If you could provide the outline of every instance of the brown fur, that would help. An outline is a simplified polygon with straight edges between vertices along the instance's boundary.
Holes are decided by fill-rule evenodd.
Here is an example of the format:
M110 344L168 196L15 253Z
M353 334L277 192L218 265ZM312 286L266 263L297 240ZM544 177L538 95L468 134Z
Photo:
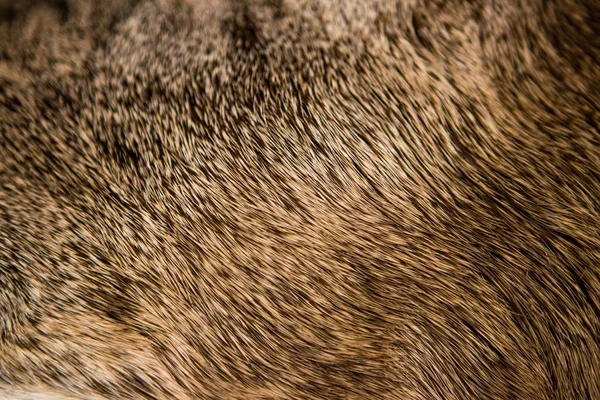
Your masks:
M1 0L0 15L0 398L26 399L600 399L600 87L599 2L579 0L397 0L359 0L29 1Z

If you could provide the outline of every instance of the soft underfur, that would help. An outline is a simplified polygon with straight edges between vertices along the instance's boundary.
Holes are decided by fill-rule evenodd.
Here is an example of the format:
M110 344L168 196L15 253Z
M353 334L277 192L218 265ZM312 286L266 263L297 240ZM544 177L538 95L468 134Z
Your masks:
M376 0L0 1L0 399L520 399L600 399L600 2L592 0Z

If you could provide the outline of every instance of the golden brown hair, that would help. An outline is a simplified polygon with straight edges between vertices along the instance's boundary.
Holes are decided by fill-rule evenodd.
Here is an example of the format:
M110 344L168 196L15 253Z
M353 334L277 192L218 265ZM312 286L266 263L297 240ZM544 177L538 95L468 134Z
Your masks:
M577 0L371 0L21 1L0 0L0 397L11 399L536 399L600 399L600 2Z

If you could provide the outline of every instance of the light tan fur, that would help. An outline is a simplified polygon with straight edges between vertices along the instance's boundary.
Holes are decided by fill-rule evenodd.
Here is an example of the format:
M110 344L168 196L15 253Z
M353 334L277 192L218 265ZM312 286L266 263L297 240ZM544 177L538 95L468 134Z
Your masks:
M132 1L2 0L0 4L0 397L11 399L537 399L600 399L600 121L599 2L579 0L331 0Z

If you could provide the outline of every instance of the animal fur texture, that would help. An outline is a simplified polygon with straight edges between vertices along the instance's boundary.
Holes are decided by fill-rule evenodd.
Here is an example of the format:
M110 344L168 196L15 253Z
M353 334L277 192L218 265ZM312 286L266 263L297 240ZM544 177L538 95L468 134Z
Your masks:
M600 399L600 2L593 0L372 0L22 1L0 0L0 399L449 399Z

